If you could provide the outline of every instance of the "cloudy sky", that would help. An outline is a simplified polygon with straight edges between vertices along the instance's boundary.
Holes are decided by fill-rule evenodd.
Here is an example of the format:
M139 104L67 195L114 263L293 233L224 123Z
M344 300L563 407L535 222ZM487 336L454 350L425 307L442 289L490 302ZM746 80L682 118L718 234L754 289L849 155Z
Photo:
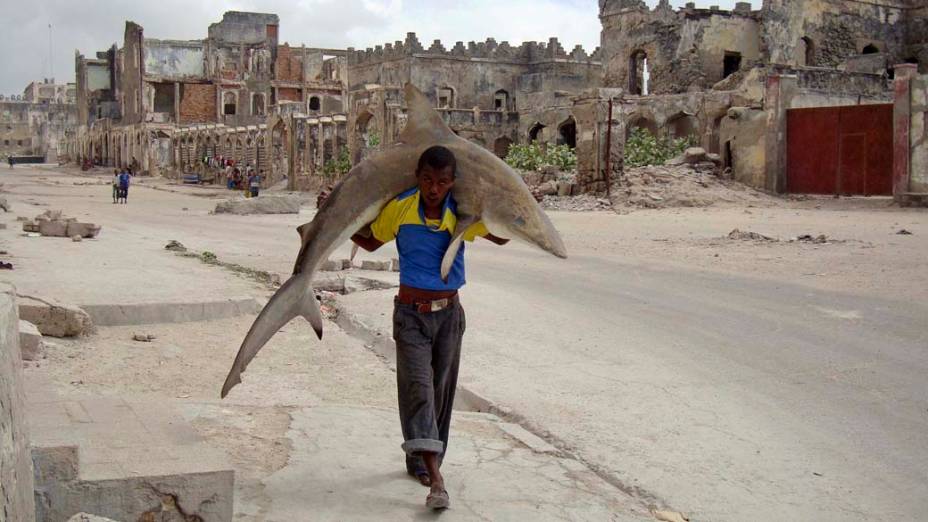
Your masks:
M544 41L556 35L566 49L581 43L589 52L599 44L598 0L382 0L148 0L33 0L19 3L16 9L5 9L0 21L0 94L20 94L29 81L53 75L59 81L74 81L74 49L88 56L115 43L122 45L124 20L131 20L143 26L147 37L178 39L205 39L208 25L220 20L223 12L229 10L268 12L280 15L280 41L317 47L362 48L404 39L406 32L414 31L426 48L436 37L449 46L456 41L479 41L491 37L514 44L527 40ZM719 3L724 9L733 6L735 0L697 1L700 6ZM676 7L686 0L670 0ZM49 23L52 27L49 46ZM652 6L657 0L646 0Z

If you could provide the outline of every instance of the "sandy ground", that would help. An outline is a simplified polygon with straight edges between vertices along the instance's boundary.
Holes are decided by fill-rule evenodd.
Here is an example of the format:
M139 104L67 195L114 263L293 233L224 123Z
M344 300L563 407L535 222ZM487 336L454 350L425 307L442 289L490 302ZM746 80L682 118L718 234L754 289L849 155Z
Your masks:
M928 450L922 444L928 393L917 375L928 367L923 355L928 275L928 212L891 207L885 198L814 198L720 207L640 210L620 215L610 211L550 213L571 254L567 261L545 257L521 243L499 248L482 241L468 246L468 285L463 294L469 313L465 378L467 385L580 457L601 476L642 498L694 514L694 520L803 519L814 511L823 519L906 517L927 509L913 473ZM221 216L208 213L225 190L173 185L163 180L141 180L132 188L129 205L111 205L107 175L18 169L17 175L1 180L14 208L0 242L17 269L9 276L48 294L59 288L70 297L105 295L98 275L86 291L72 284L80 269L41 281L42 255L56 255L62 246L49 239L16 238L14 215L32 216L50 208L104 225L100 243L68 243L67 248L88 246L107 262L93 268L152 267L151 285L136 285L128 294L140 300L227 292L267 296L267 288L236 276L227 277L230 287L189 286L186 277L166 278L155 267L181 262L176 271L220 270L160 250L172 238L196 250L214 252L221 260L286 275L299 247L295 226L312 219L311 205L290 216ZM288 452L285 434L297 405L373 401L372 407L392 407L392 376L365 350L338 350L355 342L331 325L332 342L301 353L308 328L294 324L250 366L244 385L232 394L233 405L256 419L239 425L236 437L215 437L247 472L242 497L258 512L267 507L259 483ZM227 354L250 322L228 320L200 329L166 326L103 329L95 339L61 343L35 371L48 372L60 384L98 393L155 393L209 405L196 427L216 435L224 429L209 401L225 365L210 364L221 344ZM348 297L342 304L375 326L389 308L390 291ZM726 236L735 228L771 236L779 241L733 241ZM304 364L332 365L332 380L314 381ZM134 343L128 339L135 330L157 335L155 344ZM854 477L854 453L878 448L858 465L867 475ZM825 244L789 240L804 234L828 236ZM391 259L396 251L390 246L362 258ZM908 485L873 500L903 478ZM891 412L904 411L910 419L899 423ZM861 426L861 437L848 431L851 425ZM335 256L348 257L347 244Z

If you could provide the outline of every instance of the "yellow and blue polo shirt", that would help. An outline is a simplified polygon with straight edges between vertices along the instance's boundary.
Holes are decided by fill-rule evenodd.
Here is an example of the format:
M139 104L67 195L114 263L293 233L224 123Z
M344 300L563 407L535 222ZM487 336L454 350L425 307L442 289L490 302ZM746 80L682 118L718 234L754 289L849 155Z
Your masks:
M457 223L456 203L450 194L445 199L441 219L426 219L417 186L402 193L389 202L370 226L373 236L384 244L396 238L400 265L400 281L402 285L425 290L456 290L465 284L464 257L464 245L459 249L446 282L442 281L440 271L442 259L449 245ZM486 236L488 231L482 221L469 226L464 234L464 240L472 242L476 237Z

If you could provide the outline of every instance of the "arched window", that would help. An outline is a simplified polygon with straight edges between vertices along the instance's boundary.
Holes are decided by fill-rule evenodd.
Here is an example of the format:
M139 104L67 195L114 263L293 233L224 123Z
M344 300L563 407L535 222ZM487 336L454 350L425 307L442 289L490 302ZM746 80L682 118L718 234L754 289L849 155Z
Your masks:
M647 59L647 53L642 50L636 50L631 55L629 61L629 72L628 70L629 82L628 87L630 94L637 95L645 95L649 94L649 75Z
M572 149L576 148L576 123L572 115L558 126L558 145L567 145Z
M880 52L879 48L874 44L870 44L866 45L863 49L861 54L875 54Z
M509 93L505 90L497 90L494 96L494 109L502 111L506 111L510 110L509 101Z
M539 141L542 137L542 132L545 126L540 123L536 123L529 131L529 141L532 142Z
M224 93L222 98L223 102L223 115L235 115L237 107L237 100L235 92L228 92L228 91Z
M815 50L814 43L810 37L804 37L800 40L799 53L799 64L805 66L814 66L815 62Z
M309 100L309 110L312 111L319 111L321 107L321 105L320 98L316 96L312 96Z

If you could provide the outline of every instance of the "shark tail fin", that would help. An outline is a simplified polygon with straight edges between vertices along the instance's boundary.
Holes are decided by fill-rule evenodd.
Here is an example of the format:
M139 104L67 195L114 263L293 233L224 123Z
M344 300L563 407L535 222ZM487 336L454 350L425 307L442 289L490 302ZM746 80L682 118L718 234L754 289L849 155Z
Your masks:
M250 362L277 331L297 316L302 316L308 320L319 338L322 338L323 324L321 311L308 277L304 274L292 275L271 298L251 327L242 344L222 388L221 397L225 397L233 387L241 382L241 376Z

